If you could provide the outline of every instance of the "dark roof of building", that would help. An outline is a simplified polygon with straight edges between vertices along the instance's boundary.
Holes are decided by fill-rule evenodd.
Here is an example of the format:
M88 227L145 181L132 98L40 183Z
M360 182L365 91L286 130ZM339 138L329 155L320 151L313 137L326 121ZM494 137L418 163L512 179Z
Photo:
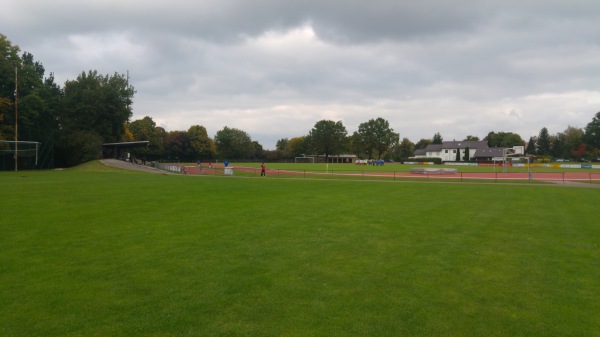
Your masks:
M480 149L476 151L474 157L477 158L483 158L502 157L504 154L504 148L487 148L483 149Z
M426 152L438 151L442 150L442 145L444 144L430 144L425 148Z
M442 148L445 149L465 149L468 147L471 149L478 149L476 150L489 148L487 142L488 141L446 141L442 143Z
M127 142L109 143L105 143L101 145L107 147L124 148L144 147L149 145L149 141L133 141L131 142Z

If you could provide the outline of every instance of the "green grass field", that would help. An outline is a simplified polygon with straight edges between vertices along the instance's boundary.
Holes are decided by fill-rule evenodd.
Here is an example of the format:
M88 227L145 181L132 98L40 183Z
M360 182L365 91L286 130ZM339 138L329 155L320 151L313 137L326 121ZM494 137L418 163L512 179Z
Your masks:
M541 185L461 184L226 177L147 174L107 168L96 162L73 169L41 172L0 172L0 190L3 194L0 210L0 336L512 336L600 336L600 228L597 208L600 201L599 189Z

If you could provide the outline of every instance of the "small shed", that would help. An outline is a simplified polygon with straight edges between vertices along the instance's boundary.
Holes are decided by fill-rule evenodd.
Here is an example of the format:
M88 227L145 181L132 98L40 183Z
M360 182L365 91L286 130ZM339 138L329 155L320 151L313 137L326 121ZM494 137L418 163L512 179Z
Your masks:
M132 141L130 142L126 142L108 143L102 144L103 152L103 157L106 158L122 159L127 158L127 154L131 149L149 147L149 141Z

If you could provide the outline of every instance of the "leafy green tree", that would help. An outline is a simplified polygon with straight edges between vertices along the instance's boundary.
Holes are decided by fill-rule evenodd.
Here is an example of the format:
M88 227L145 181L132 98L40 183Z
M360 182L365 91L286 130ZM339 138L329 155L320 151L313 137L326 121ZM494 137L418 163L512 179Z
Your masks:
M57 155L57 161L68 166L72 166L94 160L99 159L101 151L102 137L94 131L88 130L76 130L64 136L69 140L61 144L62 145L61 150Z
M326 162L328 162L329 155L340 154L342 150L346 148L347 143L346 138L347 132L341 121L336 122L329 120L321 120L315 124L307 136L309 143L315 154L324 154Z
M295 137L291 139L290 140L287 145L286 150L290 157L298 157L304 155L306 155L309 149L307 143L306 138L307 137L304 136L300 137Z
M357 157L361 158L365 155L366 151L366 147L363 138L359 132L355 131L350 138L350 146L352 153L354 153ZM368 157L372 154L367 154L367 158Z
M186 131L172 131L168 132L164 140L164 154L169 160L189 162L192 162L196 160L195 156L195 152L192 147L189 135Z
M133 121L127 125L133 136L135 141L149 141L148 147L144 148L137 148L131 151L138 158L144 158L148 160L153 160L160 159L164 151L164 130L161 128L157 128L155 123L151 117L147 116L141 119Z
M394 147L394 159L396 160L400 160L414 156L415 144L411 142L408 138L404 137L402 140L399 144Z
M21 59L19 56L20 49L17 45L12 45L5 35L0 34L0 98L8 98L12 101L14 101L15 80L15 68L20 68L21 64Z
M465 148L464 157L464 161L470 161L470 148L468 147Z
M365 123L360 123L356 137L354 134L352 138L358 137L369 159L373 158L372 153L377 152L377 159L381 159L383 154L399 142L399 134L394 132L394 130L389 126L389 122L381 117L376 119L372 119Z
M543 127L540 131L540 132L538 136L536 146L537 150L537 154L543 156L547 156L551 155L551 141L549 133L546 127Z
M44 68L42 64L34 60L33 55L29 53L24 53L23 58L22 67L19 73L19 138L25 140L45 142L49 141L48 137L58 128L56 121L56 115L61 96L61 91L54 83L53 75L44 81Z
M281 138L283 139L279 139L276 144L276 150L279 151L286 151L287 147L289 143L289 139L287 138Z
M488 135L483 140L488 142L488 146L493 147L504 147L509 148L515 146L523 146L525 143L521 136L517 134L510 132L499 132L497 133L492 131L488 133Z
M5 35L0 34L0 139L14 139L15 129L15 90L16 70L20 69L22 62L19 56L20 48L12 44Z
M479 137L477 136L468 135L464 140L465 141L479 141Z
M288 151L289 139L287 138L283 138L279 140L278 140L276 144L276 150L278 153L279 157L284 158L289 158L290 156Z
M588 151L587 146L586 144L580 144L577 148L572 151L572 153L573 157L579 160L579 159L584 158Z
M586 144L595 149L600 149L600 112L598 112L593 118L591 122L586 125L584 137Z
M63 91L54 83L54 77L52 72L48 78L44 78L45 69L41 63L36 61L31 53L25 52L19 57L20 50L18 46L13 46L5 36L0 33L0 139L15 139L16 125L18 123L18 139L21 140L41 142L40 155L43 159L37 164L42 168L54 168L53 148L54 144L54 131L58 129L57 114ZM16 105L18 95L18 120L16 112ZM15 88L15 82L18 77L18 88ZM81 140L81 134L77 137Z
M135 91L132 87L128 86L126 78L122 75L118 74L102 76L95 71L80 74L77 79L65 82L63 105L60 117L61 128L68 130L87 130L94 131L102 137L103 141L112 142L119 140L124 130L124 123L128 121L132 114L131 108L132 100Z
M256 152L256 148L248 134L241 130L225 126L223 129L217 132L214 138L218 155L221 159L246 159L253 158Z
M135 90L127 84L127 80L123 75L103 76L94 71L90 71L87 73L83 72L76 80L66 81L64 89L64 97L61 102L61 108L58 114L58 119L60 126L60 133L58 151L66 151L71 148L68 144L72 141L72 135L76 132L82 132L96 135L95 139L99 141L98 147L102 142L114 142L119 141L124 133L124 126L132 114L130 107ZM71 158L70 154L64 154L61 158ZM67 167L78 163L66 162Z
M194 125L189 128L187 132L190 140L190 144L194 153L195 153L198 159L210 159L214 157L216 153L216 147L213 140L209 137L206 128L198 125Z
M262 145L257 141L252 141L252 143L254 150L254 159L264 158L265 156L265 151Z
M439 132L435 133L434 135L431 143L434 144L442 144L443 142L443 138Z
M578 149L581 144L585 143L584 139L585 135L584 130L580 128L569 126L563 132L559 134L562 141L562 149L561 158L570 158L573 156L572 152L577 149Z
M424 149L430 144L432 144L432 140L430 139L420 139L415 145L415 150L420 149Z
M4 135L8 129L8 126L7 126L3 124L4 116L9 114L14 108L13 103L8 97L0 97L0 140L3 140L5 138Z

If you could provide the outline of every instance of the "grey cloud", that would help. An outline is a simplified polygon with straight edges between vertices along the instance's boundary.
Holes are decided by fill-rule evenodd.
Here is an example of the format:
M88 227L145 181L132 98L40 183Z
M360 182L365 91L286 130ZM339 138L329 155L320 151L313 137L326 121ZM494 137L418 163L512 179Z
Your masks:
M321 118L341 118L351 133L361 122L381 116L388 119L396 131L414 141L431 136L438 131L447 139L458 139L469 134L483 137L492 130L519 132L526 139L545 125L553 132L562 125L584 126L599 109L600 55L600 2L593 0L575 0L407 1L285 1L277 0L183 1L124 1L120 0L43 2L22 0L8 3L0 13L4 34L43 63L46 69L55 73L59 83L89 69L105 73L130 71L131 80L137 91L134 104L134 119L149 115L168 129L186 129L192 124L203 124L212 135L225 125L244 129L268 148L272 148L278 138L303 135Z

